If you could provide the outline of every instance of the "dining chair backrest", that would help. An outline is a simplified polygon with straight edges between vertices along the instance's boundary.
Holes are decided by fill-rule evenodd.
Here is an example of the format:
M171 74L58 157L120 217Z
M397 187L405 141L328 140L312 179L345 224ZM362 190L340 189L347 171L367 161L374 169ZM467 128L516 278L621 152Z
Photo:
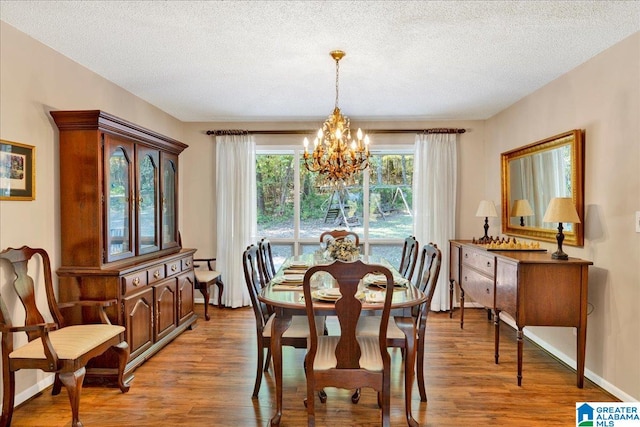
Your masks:
M359 260L354 262L344 262L337 260L330 264L322 264L312 267L305 273L303 285L305 304L310 327L309 360L313 366L318 337L315 321L314 306L315 302L310 284L312 276L318 272L324 272L330 274L335 280L342 296L335 303L335 311L340 327L340 341L336 349L337 369L355 369L360 368L359 362L360 350L356 337L356 328L362 309L361 295L358 294L360 281L368 274L384 274L387 279L387 285L389 289L393 289L394 283L393 275L389 269L383 266L375 264L366 264ZM385 297L382 312L383 321L380 327L380 353L387 363L389 362L386 344L387 325L390 314L390 308L394 292L387 292Z
M270 314L267 306L257 298L265 284L262 284L260 278L259 253L258 246L252 244L243 252L242 259L245 280L248 290L256 320L257 331L261 335Z
M421 251L420 262L418 273L417 287L425 294L427 300L414 309L418 311L415 314L419 323L422 318L425 322L431 304L439 276L441 266L442 256L440 249L433 243L429 243L428 245L424 245Z
M265 283L271 280L275 276L276 272L272 251L271 244L269 240L263 237L258 244L260 266L262 275L261 280L265 281Z
M398 270L403 277L410 281L412 279L415 269L417 261L419 249L419 244L414 236L409 236L404 240L402 255L399 268Z
M341 230L333 229L335 230L327 231L321 233L320 238L320 243L328 243L328 241L334 239L334 240L347 239L353 240L358 247L360 244L359 237L357 233L347 230Z

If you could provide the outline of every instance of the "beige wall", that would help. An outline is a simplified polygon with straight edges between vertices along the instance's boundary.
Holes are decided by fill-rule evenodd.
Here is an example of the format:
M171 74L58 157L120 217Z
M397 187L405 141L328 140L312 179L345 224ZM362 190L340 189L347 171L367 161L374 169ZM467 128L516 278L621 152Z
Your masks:
M588 317L586 363L586 369L602 379L603 385L622 397L640 398L640 235L634 229L634 212L640 210L640 32L630 37L528 96L486 122L486 163L493 166L486 171L487 196L500 201L500 170L498 166L501 152L573 129L585 129L585 245L581 248L566 246L562 248L571 256L590 260L594 263L589 272L589 302L593 309ZM530 328L532 332L571 360L575 360L575 338L571 328ZM549 249L556 248L551 244L546 244Z
M183 124L160 110L4 23L0 21L0 138L36 146L36 199L32 201L0 201L0 249L25 245L44 248L49 253L54 270L60 265L60 245L58 188L59 184L58 161L58 131L48 111L55 110L100 109L178 140L183 140ZM40 371L18 371L17 380L18 402L32 395L51 378ZM0 267L0 291L3 297L13 293L7 277L6 268ZM15 322L24 317L21 311L11 309Z
M362 123L365 128L464 127L468 131L459 138L459 187L457 220L458 238L482 235L482 223L474 216L479 200L489 198L499 204L500 198L499 153L572 128L586 128L587 169L586 174L586 240L584 248L564 248L570 255L592 260L595 264L590 273L590 301L595 307L588 321L587 368L620 396L640 397L640 375L637 360L640 338L640 321L636 307L639 301L640 235L633 231L633 211L640 210L640 145L638 141L639 93L639 36L635 35L487 121ZM215 172L212 166L215 159L215 140L203 132L211 128L281 129L312 128L319 124L283 123L247 123L241 124L183 123L0 21L0 138L36 145L36 200L31 202L0 202L0 248L25 244L45 248L51 255L54 268L59 266L58 140L56 127L48 114L50 110L79 109L100 109L189 144L189 148L181 155L180 186L181 209L180 222L184 246L198 248L198 256L216 255L215 238ZM569 329L533 328L549 345L575 359L574 337ZM35 370L19 374L18 402L32 396L46 384L45 375ZM4 269L0 274L0 291L7 292L7 279ZM498 218L490 223L490 233L498 234L500 225Z

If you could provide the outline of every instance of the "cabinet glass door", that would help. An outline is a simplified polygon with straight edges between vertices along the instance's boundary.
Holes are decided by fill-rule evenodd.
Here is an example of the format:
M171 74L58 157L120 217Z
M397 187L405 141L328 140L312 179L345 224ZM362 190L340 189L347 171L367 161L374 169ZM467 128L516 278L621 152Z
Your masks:
M159 161L158 163L159 151L140 147L138 149L138 172L137 176L138 190L138 209L137 213L138 219L138 253L143 254L159 250L158 226L159 222L158 213L159 188L158 184L159 168Z
M177 179L177 156L169 153L161 153L162 163L161 171L162 177L162 199L161 203L162 215L161 219L162 241L162 249L178 246L177 235L177 201L176 197Z
M107 262L133 256L132 227L133 229L132 206L131 198L132 194L133 162L132 164L133 144L107 137L105 143L106 174L105 189L105 210L106 234L105 238L106 246L105 253Z

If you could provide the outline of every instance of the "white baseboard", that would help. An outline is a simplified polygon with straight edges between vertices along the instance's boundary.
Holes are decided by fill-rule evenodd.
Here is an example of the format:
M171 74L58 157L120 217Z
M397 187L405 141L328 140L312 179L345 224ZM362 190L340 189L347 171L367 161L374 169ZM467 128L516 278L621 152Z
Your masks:
M55 376L52 374L46 377L30 387L19 393L15 395L14 408L32 398L53 384ZM0 409L2 406L0 403Z

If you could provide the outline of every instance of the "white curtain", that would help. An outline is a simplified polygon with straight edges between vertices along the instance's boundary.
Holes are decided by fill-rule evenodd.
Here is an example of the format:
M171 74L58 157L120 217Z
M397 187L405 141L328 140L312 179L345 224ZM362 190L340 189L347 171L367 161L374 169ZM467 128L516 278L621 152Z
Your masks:
M448 276L449 254L449 240L455 238L457 167L457 134L417 134L415 142L413 190L414 234L421 246L432 242L436 244L442 253L442 262L438 281L430 308L434 311L444 311L449 310L449 287Z
M234 308L250 305L250 300L245 282L242 264L242 254L249 245L256 241L257 228L256 201L255 144L251 135L225 135L216 137L216 184L217 240L217 256L216 269L221 271L224 283L223 302L225 306Z

